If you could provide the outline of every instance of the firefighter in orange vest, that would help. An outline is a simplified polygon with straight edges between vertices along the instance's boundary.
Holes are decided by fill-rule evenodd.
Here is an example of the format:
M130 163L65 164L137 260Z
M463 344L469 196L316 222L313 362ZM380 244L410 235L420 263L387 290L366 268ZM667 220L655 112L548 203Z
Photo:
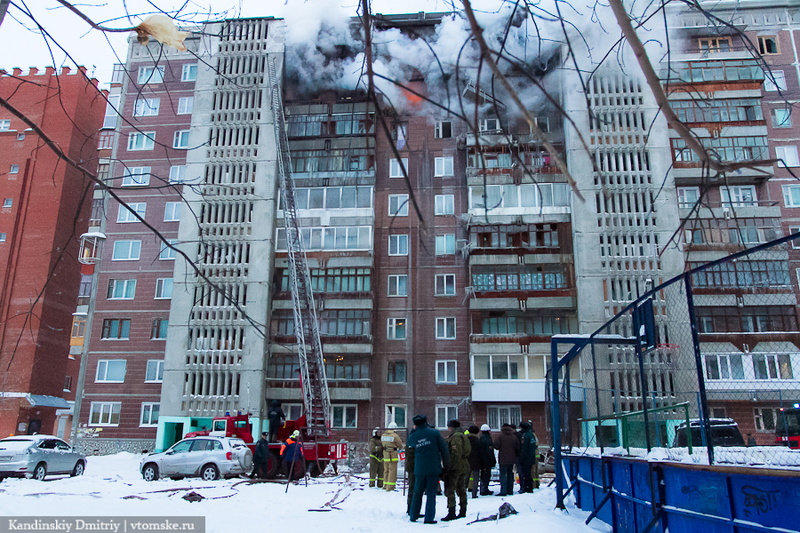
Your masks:
M299 442L300 432L296 429L280 448L280 455L284 462L287 468L287 474L289 481L297 477L301 477L304 473L303 462L304 458L302 444Z
M383 449L384 479L383 483L385 491L391 491L395 490L396 485L398 462L399 461L398 452L403 449L404 445L402 441L394 430L397 426L396 422L391 422L381 438L381 442Z

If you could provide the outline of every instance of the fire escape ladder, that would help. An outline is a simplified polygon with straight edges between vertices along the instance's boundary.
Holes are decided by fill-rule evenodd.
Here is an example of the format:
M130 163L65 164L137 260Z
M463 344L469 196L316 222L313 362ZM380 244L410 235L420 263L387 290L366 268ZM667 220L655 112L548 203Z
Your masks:
M289 146L284 113L281 86L277 77L275 59L270 57L268 66L277 150L277 166L280 190L283 201L283 221L286 234L295 330L300 367L300 377L309 436L329 437L331 406L317 316L301 229L298 223L292 178Z

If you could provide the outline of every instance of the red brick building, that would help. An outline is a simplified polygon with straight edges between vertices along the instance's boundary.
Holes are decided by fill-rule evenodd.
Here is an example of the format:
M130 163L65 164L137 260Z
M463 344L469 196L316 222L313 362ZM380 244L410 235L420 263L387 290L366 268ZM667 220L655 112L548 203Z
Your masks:
M80 265L77 260L79 239L87 226L91 204L92 182L80 171L59 158L28 125L4 107L0 107L0 257L0 389L0 438L14 433L55 432L56 410L69 408L65 376L77 375L78 360L69 357L70 333L80 279ZM34 68L24 75L20 69L0 77L0 96L36 124L71 159L93 173L96 167L96 146L94 138L102 122L106 102L94 79L87 79L84 68L72 73L65 67L59 74L49 66L43 73Z

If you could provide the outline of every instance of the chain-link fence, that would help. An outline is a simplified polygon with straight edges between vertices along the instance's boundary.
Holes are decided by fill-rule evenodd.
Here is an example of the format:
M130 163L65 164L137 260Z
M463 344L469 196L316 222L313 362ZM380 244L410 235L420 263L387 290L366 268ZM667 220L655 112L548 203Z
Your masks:
M800 468L800 334L798 330L797 303L789 260L790 246L800 246L799 234L794 234L710 263L688 265L691 270L648 291L590 336L553 336L553 368L548 379L554 444L591 453L617 453L707 464L755 465L782 468Z

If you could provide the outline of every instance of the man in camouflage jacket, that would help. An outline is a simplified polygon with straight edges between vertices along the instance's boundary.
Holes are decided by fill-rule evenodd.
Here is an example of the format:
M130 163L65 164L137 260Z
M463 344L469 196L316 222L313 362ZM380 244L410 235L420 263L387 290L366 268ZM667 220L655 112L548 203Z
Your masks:
M448 444L451 462L451 466L445 478L445 493L447 498L448 514L441 521L449 521L466 516L467 502L467 487L470 471L469 458L471 447L469 440L460 428L460 422L454 419L447 423L451 432L446 440ZM461 510L457 516L455 512L457 494Z

